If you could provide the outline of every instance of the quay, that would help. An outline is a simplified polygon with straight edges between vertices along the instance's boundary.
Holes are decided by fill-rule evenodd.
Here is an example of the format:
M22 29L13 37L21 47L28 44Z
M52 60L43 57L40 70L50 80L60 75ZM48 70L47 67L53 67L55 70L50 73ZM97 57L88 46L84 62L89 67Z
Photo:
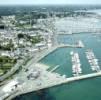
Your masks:
M69 44L60 44L58 47L62 48L65 47L78 48L82 48L85 47L80 44L71 44L73 45Z
M92 78L96 77L101 76L101 71L99 72L93 73L84 75L78 76L67 78L65 78L59 81L53 81L50 83L42 85L44 86L35 87L37 88L34 87L30 89L27 89L27 91L23 91L23 92L20 90L15 93L4 100L10 100L19 95L28 93L36 91L43 89L49 88L55 86L61 85L71 82L85 79Z

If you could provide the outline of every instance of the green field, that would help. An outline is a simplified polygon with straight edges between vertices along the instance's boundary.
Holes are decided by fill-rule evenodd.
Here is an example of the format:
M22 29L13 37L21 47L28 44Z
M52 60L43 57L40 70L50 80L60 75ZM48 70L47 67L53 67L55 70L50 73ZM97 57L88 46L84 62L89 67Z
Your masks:
M0 56L0 75L7 73L15 64L17 60L6 56Z

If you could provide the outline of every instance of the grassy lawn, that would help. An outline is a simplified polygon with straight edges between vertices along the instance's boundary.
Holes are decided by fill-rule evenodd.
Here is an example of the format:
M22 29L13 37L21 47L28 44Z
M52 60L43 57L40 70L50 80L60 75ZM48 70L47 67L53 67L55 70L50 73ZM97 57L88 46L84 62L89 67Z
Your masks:
M4 72L2 72L4 71L0 69L0 75L3 75Z
M0 75L7 73L15 64L16 63L16 59L15 59L8 57L4 56L0 56Z
M31 37L30 41L34 44L41 42L43 39L40 35L32 37Z

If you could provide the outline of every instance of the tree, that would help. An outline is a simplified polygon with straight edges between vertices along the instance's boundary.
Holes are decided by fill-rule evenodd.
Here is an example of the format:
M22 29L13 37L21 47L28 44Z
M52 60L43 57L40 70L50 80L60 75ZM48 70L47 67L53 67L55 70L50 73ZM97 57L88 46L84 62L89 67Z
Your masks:
M24 38L24 34L18 34L17 38L18 36L19 40L20 38Z

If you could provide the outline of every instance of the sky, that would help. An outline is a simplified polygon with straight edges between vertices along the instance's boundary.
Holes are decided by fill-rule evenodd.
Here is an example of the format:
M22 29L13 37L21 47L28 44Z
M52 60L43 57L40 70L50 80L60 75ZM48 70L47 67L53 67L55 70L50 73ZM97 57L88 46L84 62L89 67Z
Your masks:
M101 4L101 0L0 0L0 5L7 5L18 4L22 4L20 5L24 4L22 5L32 4L30 5L35 4Z

